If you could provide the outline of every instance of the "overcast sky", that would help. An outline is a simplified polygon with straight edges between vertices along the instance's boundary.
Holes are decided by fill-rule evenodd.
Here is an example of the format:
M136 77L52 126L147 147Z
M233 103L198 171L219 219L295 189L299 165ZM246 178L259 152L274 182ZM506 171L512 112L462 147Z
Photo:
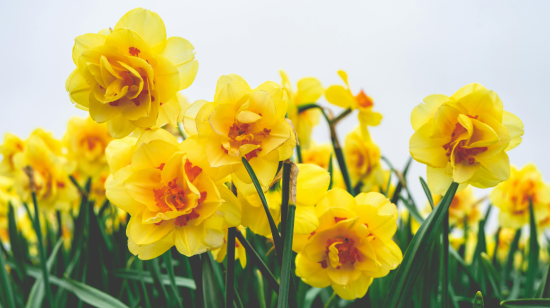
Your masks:
M253 88L265 80L281 81L277 70L284 68L294 83L300 78L310 76L318 77L325 87L340 82L336 71L341 68L348 72L353 92L363 89L375 100L375 109L385 115L382 124L371 130L374 139L397 168L403 166L408 158L408 141L413 131L410 124L410 112L425 96L436 93L449 95L468 83L478 82L498 93L504 104L504 108L520 117L525 125L525 136L521 145L509 153L512 164L520 166L533 161L550 180L550 161L548 157L550 100L546 92L550 84L550 1L244 1L111 1L5 1L0 12L0 90L1 96L0 133L11 132L25 138L35 127L43 127L61 138L68 119L74 115L87 115L70 104L64 82L75 66L70 57L75 36L114 26L124 13L139 6L155 11L163 18L169 36L180 36L189 40L195 47L200 66L196 80L191 87L183 92L191 101L198 99L212 100L217 78L222 74L235 73L241 75ZM425 166L415 162L409 176L418 204L426 202L417 179L421 175L425 177ZM357 125L355 114L337 128L342 138ZM318 142L328 141L328 131L323 121L313 134ZM477 195L486 195L490 191L477 191Z

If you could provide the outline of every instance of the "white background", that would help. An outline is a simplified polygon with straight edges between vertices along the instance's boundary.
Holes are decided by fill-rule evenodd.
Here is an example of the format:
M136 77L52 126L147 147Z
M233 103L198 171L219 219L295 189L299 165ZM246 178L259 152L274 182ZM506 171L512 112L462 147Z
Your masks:
M523 144L509 153L512 164L520 166L532 161L550 178L548 114L550 107L547 91L550 81L550 1L247 1L111 1L4 1L0 5L0 133L11 132L25 138L35 127L42 127L61 137L70 116L86 114L71 105L65 90L65 80L75 67L70 56L75 36L113 26L124 13L139 6L158 12L166 24L168 36L182 36L195 46L200 66L195 83L183 93L192 101L199 99L212 99L217 78L222 74L235 73L241 75L254 87L266 80L280 81L278 70L285 69L295 85L300 77L313 76L319 78L325 86L341 82L335 71L342 68L348 72L353 93L363 89L375 100L375 109L385 115L382 124L371 130L374 139L395 166L401 168L408 157L408 141L413 131L410 125L410 112L425 96L437 93L449 95L467 83L478 82L498 93L504 103L505 109L519 116L526 126ZM418 182L418 176L425 176L425 166L414 162L409 178L418 204L424 206L425 198ZM342 138L357 125L355 114L338 127ZM329 140L325 123L321 122L313 137L321 142ZM489 191L477 191L478 196L486 195Z

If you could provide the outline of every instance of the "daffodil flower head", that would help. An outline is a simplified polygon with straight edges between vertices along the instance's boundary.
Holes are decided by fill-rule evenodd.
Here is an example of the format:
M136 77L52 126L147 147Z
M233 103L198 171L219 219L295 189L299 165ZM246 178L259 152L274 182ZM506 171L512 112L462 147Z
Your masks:
M0 154L3 156L2 161L0 161L0 175L9 176L13 176L16 170L14 162L14 156L18 153L24 152L25 144L19 137L7 132L4 136L4 140L0 148Z
M194 102L185 113L184 120L184 126L189 135L198 135L199 139L205 140L206 156L211 167L215 168L229 166L239 179L248 184L252 182L242 162L242 157L246 158L254 170L262 186L267 189L276 174L278 162L290 158L296 143L296 137L292 125L285 117L287 109L287 94L281 86L273 82L266 82L252 90L242 77L232 74L219 78L213 103L202 100Z
M142 8L136 8L123 16L113 29L103 30L96 34L90 33L76 37L73 52L73 60L77 67L67 79L66 88L72 101L78 108L89 111L91 117L98 123L108 122L109 131L114 138L121 138L128 135L137 127L145 128L164 125L163 121L170 120L175 123L181 110L176 93L190 86L196 75L198 68L198 63L194 58L193 46L185 39L178 37L167 38L164 23L158 14ZM158 115L168 114L169 118Z
M362 90L356 95L352 94L348 81L348 76L346 72L339 69L338 74L342 79L346 86L334 85L326 89L325 93L325 97L329 103L346 109L359 110L358 118L361 125L361 129L366 130L366 126L375 126L379 125L382 119L382 114L379 113L372 110L374 105L372 98L370 97Z
M364 190L369 191L374 187L385 183L385 175L380 162L381 156L380 149L372 140L368 132L358 127L346 136L344 147L344 152L347 165L353 185L357 185L361 181Z
M69 175L75 170L75 164L69 161L63 156L61 142L53 137L51 133L46 132L41 129L37 129L30 134L29 138L25 141L24 150L14 155L13 160L16 172L14 176L15 182L15 187L19 195L24 202L32 202L30 181L32 180L36 194L39 207L44 210L49 210L54 209L61 210L65 210L69 209L72 202L76 201L79 197L78 192L69 179ZM32 173L26 173L23 169L29 165L32 169ZM28 176L32 176L31 180Z
M309 103L309 104L316 103L323 94L324 90L321 83L318 79L312 77L308 77L300 79L297 84L297 90L294 91L291 83L286 73L281 70L280 73L284 90L288 93L288 109L287 113L289 118L295 126L296 130L302 149L306 149L310 147L312 129L318 124L321 113L317 108L308 109L302 112L298 112L299 107Z
M427 175L428 185L433 193L444 195L453 180L460 184L459 191L469 184L476 187L481 188L493 187L509 178L510 170L509 156L505 153L520 144L523 133L523 124L519 118L503 109L502 101L495 92L475 83L465 86L449 97L444 95L433 95L426 97L423 102L415 108L411 115L412 126L415 131L409 142L409 150L414 159L427 165Z
M548 213L548 204L550 204L550 185L544 182L540 172L535 165L530 163L525 166L521 169L517 169L512 165L510 177L507 181L500 183L490 194L491 203L500 209L499 216L499 222L502 227L518 229L529 223L529 211L530 203L532 203L536 221L543 223L541 220L547 219Z
M239 260L240 263L243 270L246 266L247 262L246 251L244 247L241 243L238 238L235 238L235 260ZM226 238L225 236L223 246L217 249L212 250L212 254L215 259L218 263L222 263L227 255L227 240L228 233L226 229ZM241 232L242 236L246 238L246 228L242 226L237 226L237 232Z
M391 269L395 269L402 262L402 252L392 238L396 231L398 214L396 206L380 193L363 193L354 198L344 190L335 189L326 193L322 200L315 207L319 222L318 227L308 235L294 235L293 250L298 252L296 259L296 274L306 283L314 287L323 288L331 286L338 295L344 299L351 300L365 295L373 279L386 276Z
M105 183L107 196L111 202L131 215L127 228L130 251L142 259L156 258L174 245L183 255L190 256L222 246L226 228L240 224L240 206L235 196L222 184L217 184L185 153L185 143L179 144L174 136L161 129L145 131L134 144L118 139L113 147L107 149L110 164L121 168L111 168L116 170ZM126 163L125 167L119 167Z

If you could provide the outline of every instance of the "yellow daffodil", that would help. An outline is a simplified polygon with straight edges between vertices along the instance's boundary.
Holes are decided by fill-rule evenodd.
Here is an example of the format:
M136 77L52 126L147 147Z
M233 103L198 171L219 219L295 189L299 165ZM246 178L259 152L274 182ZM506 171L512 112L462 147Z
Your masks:
M331 144L327 143L323 144L316 144L315 142L311 142L311 146L307 149L302 148L301 152L302 154L302 163L307 164L313 164L318 166L326 170L328 170L329 163L331 158L331 154L333 153L333 149ZM333 163L333 168L337 166L337 165Z
M363 193L354 198L344 190L335 189L326 193L322 200L315 207L319 222L318 227L311 233L307 235L294 235L293 249L298 252L296 259L296 275L302 278L304 282L314 287L321 288L331 286L342 299L350 300L364 296L374 278L386 276L390 270L394 269L402 262L402 252L392 238L396 231L398 214L396 206L380 193Z
M278 163L292 156L296 141L292 126L285 118L287 107L287 95L283 88L274 82L266 82L252 90L242 77L232 74L219 78L213 103L202 100L194 102L187 111L184 117L184 125L187 132L192 136L197 135L199 140L205 144L205 155L211 167L216 168L230 166L234 174L242 181L248 185L252 182L242 162L242 157L246 158L254 170L261 185L266 190L271 183L277 171Z
M530 201L532 201L536 221L543 220L548 214L548 204L550 204L550 185L544 182L541 174L534 164L528 164L519 170L512 166L510 177L507 181L501 183L491 192L490 197L492 204L500 209L499 218L501 227L518 229L524 225L529 223L529 211Z
M296 208L294 232L298 234L310 234L318 225L318 221L315 212L315 205L322 197L327 190L330 182L330 176L328 172L320 167L312 164L297 164L299 171L297 179L296 194ZM243 207L242 222L243 226L247 226L253 232L262 236L271 237L271 230L261 201L252 184L244 185L237 179L232 180L237 185L239 199ZM268 207L276 225L281 221L280 212L282 196L281 181L277 180L265 193L266 199L268 203Z
M385 174L380 162L381 155L380 150L376 144L371 140L370 135L367 134L358 127L346 136L344 147L344 153L349 173L352 181L352 185L355 186L361 181L363 186L362 191L372 191L373 187L383 186L385 191L384 184L388 184L385 180Z
M235 196L222 184L217 184L207 174L211 172L203 169L193 159L193 155L188 155L185 150L189 145L186 140L180 145L174 136L162 129L145 130L139 138L129 137L111 142L106 151L112 174L105 183L107 196L111 202L131 215L127 228L129 250L141 259L155 258L174 246L184 255L191 256L222 246L226 228L239 225L241 213L240 206Z
M338 74L344 82L346 87L339 85L333 85L326 89L325 94L327 101L334 105L347 109L359 110L358 118L360 122L362 131L366 131L367 126L375 126L379 125L383 117L380 113L372 111L374 104L372 98L365 94L365 93L362 89L355 97L352 93L348 81L348 77L346 72L339 69Z
M99 124L95 122L89 117L85 119L77 117L74 117L69 120L66 132L63 139L64 144L68 151L66 156L71 160L76 161L78 174L85 178L98 175L102 171L108 168L107 161L105 157L105 149L112 139L105 124Z
M319 123L319 119L321 112L316 108L307 110L300 113L298 111L299 107L308 104L316 103L323 94L324 90L319 80L312 77L308 77L300 79L297 84L297 91L294 92L292 85L287 75L284 71L280 70L280 74L282 78L282 84L284 89L288 95L288 117L294 125L297 133L300 144L303 149L309 149L311 142L311 135L313 127Z
M243 269L246 267L247 259L246 255L246 251L244 247L236 237L235 242L235 260L239 260L241 265ZM219 248L212 251L213 256L218 263L222 263L227 255L227 230L223 245ZM241 232L241 233L246 239L246 228L242 226L237 226L237 232Z
M473 188L467 186L467 188L455 194L455 195L449 207L449 221L450 225L463 226L465 218L469 229L476 229L478 224L481 219L481 213L479 207L481 200L475 198L473 194ZM442 197L439 195L433 195L432 198L436 207L438 205ZM427 213L431 213L431 208L429 204L426 204Z
M9 176L13 176L15 172L15 165L13 159L15 154L23 152L25 145L23 141L18 137L7 132L4 136L4 140L2 145L0 145L0 153L3 157L0 163L0 175Z
M27 166L32 167L32 179L36 192L38 204L41 209L63 209L68 210L73 202L79 199L78 192L69 178L75 167L74 163L69 162L62 154L61 142L53 138L51 134L39 129L32 132L30 136L25 142L24 151L16 154L13 159L16 171L14 178L16 190L23 201L28 203L32 203L29 177L23 169Z
M109 29L94 33L85 34L77 37L73 49L72 58L77 67L67 79L66 88L72 101L79 109L88 110L93 120L99 123L107 122L110 134L117 139L128 135L137 127L145 128L163 125L159 121L174 121L179 115L181 108L176 93L190 86L196 75L199 63L194 59L194 47L186 40L180 37L167 37L164 23L158 14L142 8L136 8L123 16L115 26L113 30Z
M437 94L426 97L423 102L415 108L411 115L412 126L415 131L409 142L409 149L412 156L417 161L427 165L427 175L428 185L432 193L444 195L452 181L462 184L459 190L470 184L475 187L484 188L493 187L509 178L510 170L509 158L506 152L514 148L521 143L523 132L523 124L520 119L511 113L504 111L502 102L495 92L474 83L463 87L450 97Z
M497 259L503 264L506 262L509 251L517 230L509 228L501 228L499 234L499 238L497 250ZM493 252L495 243L493 239L492 241L493 245L492 249L489 248L489 242L488 245L488 250Z

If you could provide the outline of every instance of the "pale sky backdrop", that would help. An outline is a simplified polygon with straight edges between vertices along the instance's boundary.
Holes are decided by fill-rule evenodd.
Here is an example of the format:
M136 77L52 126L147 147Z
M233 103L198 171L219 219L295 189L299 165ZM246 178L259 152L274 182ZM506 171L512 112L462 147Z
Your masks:
M294 84L302 77L313 76L319 78L325 87L341 82L335 71L342 69L347 70L353 93L363 89L375 100L375 109L385 115L382 124L371 130L373 138L396 167L402 168L408 157L408 141L413 131L410 124L410 112L425 96L436 93L449 95L468 83L478 82L498 93L504 104L504 108L520 117L526 126L522 145L508 153L512 163L520 166L533 161L550 180L549 139L549 122L550 100L546 93L550 83L550 1L265 1L83 1L3 1L0 12L0 90L2 94L0 114L0 134L11 132L25 138L35 127L42 127L61 137L71 115L87 115L72 105L65 90L66 79L75 66L70 57L75 36L114 26L124 13L139 6L155 11L163 18L169 36L182 36L195 46L200 65L198 74L192 86L183 92L190 101L213 98L216 81L221 74L235 73L241 75L254 87L266 80L280 81L278 69L286 70ZM418 204L424 206L425 199L417 176L425 176L425 166L414 162L409 179ZM341 139L357 125L355 114L338 127ZM322 120L313 137L322 143L329 140L326 124ZM488 194L487 190L475 192L480 196Z

